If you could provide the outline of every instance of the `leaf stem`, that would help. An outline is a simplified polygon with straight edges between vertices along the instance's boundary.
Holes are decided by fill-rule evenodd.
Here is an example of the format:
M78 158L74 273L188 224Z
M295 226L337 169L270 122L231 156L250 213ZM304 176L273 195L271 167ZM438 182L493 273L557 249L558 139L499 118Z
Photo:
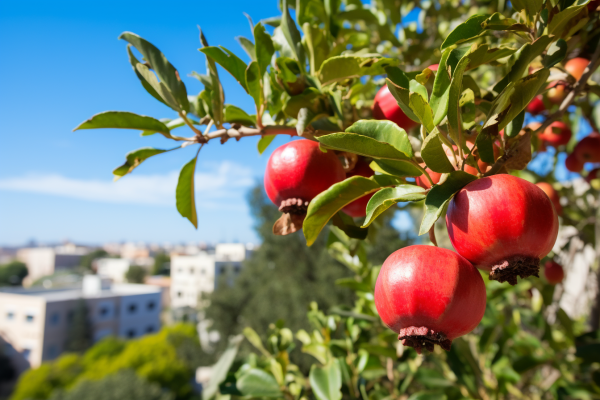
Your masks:
M439 247L438 246L435 234L435 224L433 224L429 231L429 238L432 243L437 247Z
M184 111L180 111L178 114L183 120L197 136L202 136L202 134L193 124L187 117L187 113Z
M416 162L417 161L411 160L410 162L424 174L432 186L435 185L435 184L430 176L427 171Z

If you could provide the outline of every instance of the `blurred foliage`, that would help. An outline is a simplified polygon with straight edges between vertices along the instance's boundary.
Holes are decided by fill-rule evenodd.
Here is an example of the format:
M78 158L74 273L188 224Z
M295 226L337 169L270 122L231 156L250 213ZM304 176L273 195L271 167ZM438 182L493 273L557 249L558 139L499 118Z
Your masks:
M77 352L81 353L87 350L92 345L93 335L91 323L89 316L89 312L85 300L79 298L71 315L68 315L69 323L65 340L65 350L71 352Z
M80 261L80 265L84 270L88 271L92 271L94 266L93 264L96 259L109 257L109 254L105 250L101 249L97 249L83 256Z
M170 275L170 255L164 252L159 252L154 257L154 264L152 270L152 275Z
M0 266L0 286L21 286L24 278L28 275L28 271L26 265L19 261L14 261Z
M131 265L127 271L125 275L127 282L139 284L144 283L145 278L147 274L147 271L145 267L135 265Z

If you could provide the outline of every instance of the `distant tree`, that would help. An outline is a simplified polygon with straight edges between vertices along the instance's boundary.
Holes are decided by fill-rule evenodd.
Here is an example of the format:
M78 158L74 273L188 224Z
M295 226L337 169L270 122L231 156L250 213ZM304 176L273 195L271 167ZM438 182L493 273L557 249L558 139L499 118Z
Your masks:
M139 283L137 284L143 283L145 278L147 274L147 270L144 268L140 266L132 265L127 271L125 276L126 280L130 283Z
M39 367L35 369L30 369L21 375L10 400L41 400L48 399L52 393L54 389L67 387L73 384L83 371L83 367L80 360L80 356L76 354L67 354L62 356L52 363L44 363Z
M101 249L97 249L82 257L80 262L80 266L87 270L92 271L93 269L93 263L96 259L108 257L109 255L105 250Z
M160 252L155 255L154 259L154 263L152 271L152 275L170 275L170 256L164 252Z
M84 300L80 299L76 304L71 321L68 328L65 349L68 351L81 353L88 349L92 343L92 328L89 319L87 306Z
M16 376L16 372L13 366L9 357L4 354L0 352L0 383L12 381Z
M50 399L53 400L175 400L175 395L169 391L163 389L158 385L141 378L131 369L123 369L112 375L98 381L84 380L79 383L70 390L61 390L54 392Z
M4 265L0 265L0 286L18 286L22 285L23 280L28 274L27 266L23 263L18 261L13 261Z

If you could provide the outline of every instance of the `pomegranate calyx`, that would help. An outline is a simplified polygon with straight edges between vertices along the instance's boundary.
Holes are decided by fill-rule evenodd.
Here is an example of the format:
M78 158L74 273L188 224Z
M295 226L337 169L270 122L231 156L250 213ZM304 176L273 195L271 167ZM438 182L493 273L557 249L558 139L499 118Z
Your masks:
M302 229L303 222L307 213L299 214L283 213L273 226L273 234L283 236L296 232Z
M281 212L294 215L301 215L305 216L308 208L309 202L299 198L292 198L281 201L279 209Z
M409 346L414 348L420 355L423 347L433 353L435 343L437 344L445 350L449 351L451 347L452 341L447 338L445 334L441 332L437 332L426 327L420 327L410 326L412 327L402 328L400 331L398 338L404 346Z
M517 284L517 276L524 278L531 276L539 277L540 263L540 257L520 256L518 255L502 261L492 267L489 277L490 280L496 280L501 283L507 282L513 286Z

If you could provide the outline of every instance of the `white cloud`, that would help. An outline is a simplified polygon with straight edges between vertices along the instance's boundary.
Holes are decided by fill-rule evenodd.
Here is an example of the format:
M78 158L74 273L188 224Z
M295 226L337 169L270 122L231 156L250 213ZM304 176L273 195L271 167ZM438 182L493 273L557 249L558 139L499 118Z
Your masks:
M0 190L46 194L99 202L158 205L173 206L175 202L175 190L178 179L178 172L175 171L160 175L140 175L135 172L115 182L111 180L94 180L76 179L54 174L30 174L20 177L0 179ZM209 208L230 208L233 204L244 205L244 193L253 185L255 181L251 170L233 162L224 161L219 164L207 163L197 166L195 179L196 199L198 206Z

